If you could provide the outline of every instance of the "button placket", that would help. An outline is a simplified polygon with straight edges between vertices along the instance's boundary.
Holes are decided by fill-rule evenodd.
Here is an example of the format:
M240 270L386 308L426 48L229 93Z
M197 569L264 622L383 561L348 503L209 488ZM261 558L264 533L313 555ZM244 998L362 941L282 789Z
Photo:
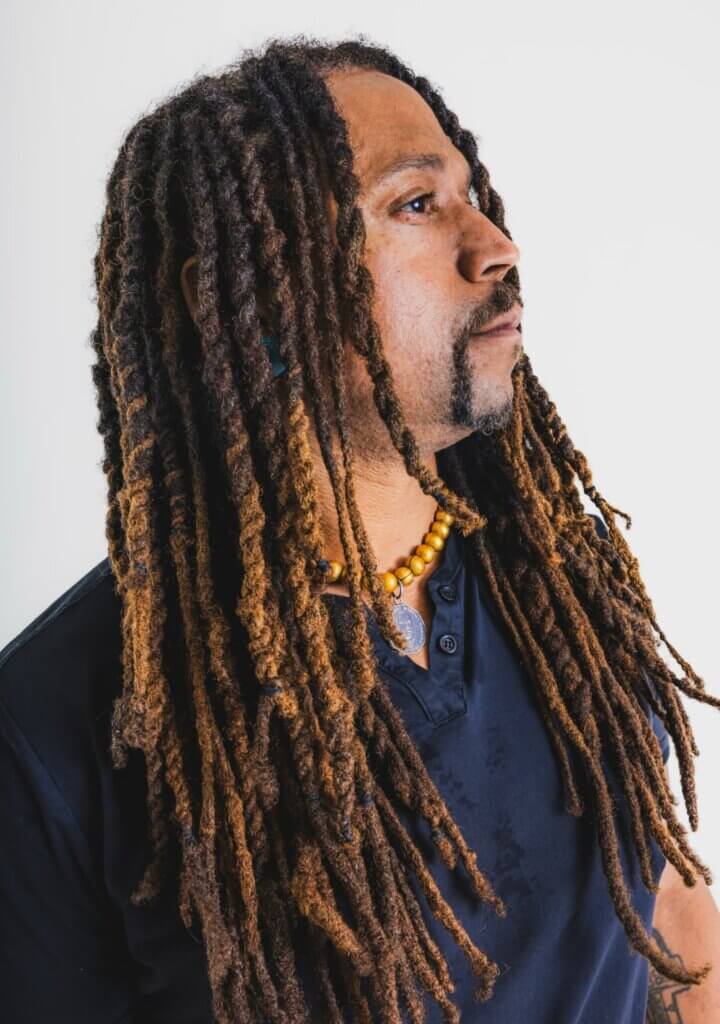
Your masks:
M432 726L441 725L467 712L463 659L463 643L464 617L459 613L463 610L450 606L460 600L461 588L465 587L466 568L461 553L455 550L454 566L440 566L437 575L429 579L428 590L435 608L429 640L436 651L440 637L450 636L455 648L452 653L444 650L435 658L429 670L420 669L410 658L403 657L390 649L384 641L379 642L379 631L376 623L368 615L368 623L375 640L378 663L383 673L401 682L414 696ZM459 536L451 535L453 544L460 545Z
M440 579L430 580L429 589L435 608L432 626L431 639L433 650L438 652L432 664L433 679L427 679L423 673L422 687L434 725L439 725L467 712L463 668L463 641L462 632L458 636L458 629L464 630L464 618L461 614L460 588L465 586L466 567L459 552L458 559L451 572ZM455 543L460 545L460 538L455 536Z

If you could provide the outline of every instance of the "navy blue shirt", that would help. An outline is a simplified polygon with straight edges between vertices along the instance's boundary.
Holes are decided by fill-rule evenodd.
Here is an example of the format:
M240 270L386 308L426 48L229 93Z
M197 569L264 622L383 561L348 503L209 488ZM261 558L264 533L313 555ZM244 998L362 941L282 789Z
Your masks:
M113 700L120 691L120 604L106 558L47 608L0 652L0 978L5 1024L122 1024L213 1024L203 947L197 936L184 930L171 886L153 907L132 907L128 899L148 858L142 754L132 750L126 771L113 771L109 754L109 725ZM433 612L428 671L391 648L368 619L384 683L449 810L509 913L502 919L474 896L462 867L449 872L435 852L426 827L399 808L399 816L424 855L435 880L474 943L501 967L491 1001L479 1005L472 997L477 984L464 954L430 911L415 877L410 877L428 928L448 961L463 1022L569 1024L644 1024L648 979L648 961L633 952L612 904L589 809L579 820L564 811L562 777L530 682L481 577L472 570L467 542L452 529L440 563L427 581ZM632 899L647 928L651 925L655 897L644 888L629 830L629 816L613 764L609 779L618 798L622 864ZM299 966L314 1007L312 968L299 950ZM647 714L668 758L668 735L648 707ZM341 595L325 595L332 614L341 614L348 599ZM442 1022L440 1007L427 996L427 1024ZM653 863L658 879L666 859L652 842Z

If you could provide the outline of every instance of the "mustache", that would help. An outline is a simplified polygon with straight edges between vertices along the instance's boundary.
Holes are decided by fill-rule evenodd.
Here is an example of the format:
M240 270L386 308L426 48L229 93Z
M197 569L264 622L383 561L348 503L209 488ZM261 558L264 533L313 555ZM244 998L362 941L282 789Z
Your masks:
M490 299L481 305L473 309L469 315L465 324L461 331L461 341L483 329L487 323L512 309L514 305L524 306L519 294L515 288L504 282L499 281Z

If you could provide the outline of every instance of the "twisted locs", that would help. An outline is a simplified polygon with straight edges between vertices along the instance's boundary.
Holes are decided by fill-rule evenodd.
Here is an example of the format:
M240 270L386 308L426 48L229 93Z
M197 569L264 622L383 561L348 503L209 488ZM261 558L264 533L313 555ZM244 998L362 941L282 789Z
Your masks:
M501 916L507 912L430 777L378 672L360 593L364 575L382 633L398 644L389 598L375 582L376 564L356 499L344 369L346 338L365 360L379 414L410 475L454 517L478 573L483 574L536 690L572 815L591 805L610 895L633 948L670 979L697 985L711 967L683 968L669 959L646 932L625 885L603 754L610 750L617 762L644 885L656 892L649 845L652 838L689 885L711 874L689 846L664 775L661 750L643 707L650 706L665 726L676 749L691 828L698 820L692 759L698 752L680 694L717 707L719 702L666 639L615 515L631 518L605 501L525 353L513 370L513 421L490 437L477 433L438 454L438 476L424 464L397 397L372 311L373 281L363 262L365 234L347 132L324 78L331 69L366 68L393 76L418 91L469 164L481 211L509 237L502 204L474 142L430 82L363 37L332 44L297 37L266 43L220 73L201 76L139 120L125 137L110 175L95 267L98 310L93 367L108 496L106 530L111 568L122 607L122 688L113 707L111 750L114 767L123 768L129 747L142 750L147 770L151 857L132 897L148 902L172 881L186 927L200 923L217 1022L311 1022L296 958L301 946L311 951L326 1020L399 1021L423 1021L423 990L441 1005L446 1022L460 1021L448 966L426 927L408 876L413 872L431 911L460 946L478 980L477 997L490 999L499 967L470 940L397 814L400 804L422 818L445 865L466 872L476 895ZM310 415L333 489L350 588L348 656L310 573L322 552L317 489L309 441ZM260 295L266 302L287 374L276 383L264 345ZM198 307L192 320L180 287L181 269L190 255L197 257ZM582 506L577 481L607 524L602 537ZM516 266L502 283L508 309L520 289ZM678 678L657 651L662 640L683 671ZM325 214L328 188L338 204L334 233Z

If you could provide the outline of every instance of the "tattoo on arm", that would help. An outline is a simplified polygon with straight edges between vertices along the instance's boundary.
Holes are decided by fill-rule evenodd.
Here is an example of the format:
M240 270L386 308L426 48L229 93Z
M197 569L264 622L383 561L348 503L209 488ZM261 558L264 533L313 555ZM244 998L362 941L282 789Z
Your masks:
M651 964L649 968L649 981L646 1024L683 1024L684 1019L681 1007L678 1002L678 997L689 990L691 986L678 983L659 974ZM684 967L681 957L670 949L659 931L653 927L653 937L664 953Z

